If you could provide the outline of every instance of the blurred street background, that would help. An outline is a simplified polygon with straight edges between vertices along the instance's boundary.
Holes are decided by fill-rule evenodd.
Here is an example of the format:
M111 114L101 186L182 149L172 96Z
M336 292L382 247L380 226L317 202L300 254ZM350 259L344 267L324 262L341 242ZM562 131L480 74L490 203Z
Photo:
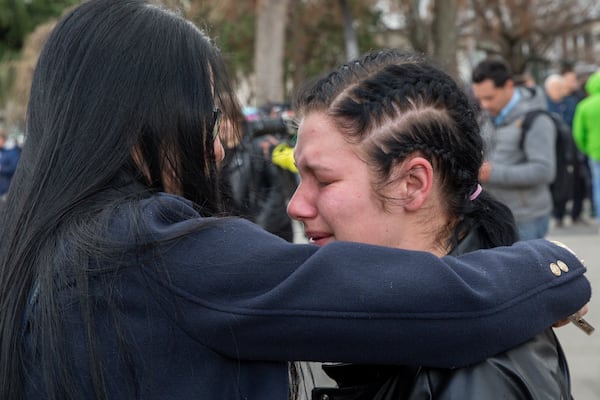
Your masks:
M510 64L511 70L525 81L535 81L539 86L550 73L559 71L564 63L571 63L581 78L596 70L600 62L600 3L596 0L523 0L518 2L493 0L314 0L149 0L180 12L214 38L224 54L231 76L243 105L261 107L267 104L287 102L299 84L367 51L378 48L393 47L422 52L432 56L452 75L468 86L472 67L489 55L500 55ZM49 33L63 13L82 0L0 0L0 125L4 125L9 134L22 141L29 85L39 51Z
M579 257L583 259L588 270L587 275L592 284L592 296L588 313L585 318L597 329L592 335L588 336L574 326L570 325L555 330L566 354L570 369L572 384L572 393L575 400L600 400L600 295L598 291L600 287L600 235L598 235L598 228L593 226L566 226L560 229L553 228L548 238L563 242L576 252Z

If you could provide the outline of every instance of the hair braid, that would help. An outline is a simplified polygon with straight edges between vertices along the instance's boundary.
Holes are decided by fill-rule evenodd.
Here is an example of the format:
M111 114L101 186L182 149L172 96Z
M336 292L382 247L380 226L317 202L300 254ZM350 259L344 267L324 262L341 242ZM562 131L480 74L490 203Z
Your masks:
M377 176L378 184L383 185L389 182L393 167L402 162L411 154L418 153L429 159L439 180L447 213L459 221L454 228L450 244L455 245L462 236L474 226L486 225L484 236L488 237L489 245L506 244L514 238L512 216L485 193L472 202L469 198L478 185L478 172L483 160L483 144L474 107L469 98L450 76L420 56L395 50L385 50L368 54L360 59L346 64L300 93L296 103L298 116L314 111L325 112L330 116L349 142L362 145Z

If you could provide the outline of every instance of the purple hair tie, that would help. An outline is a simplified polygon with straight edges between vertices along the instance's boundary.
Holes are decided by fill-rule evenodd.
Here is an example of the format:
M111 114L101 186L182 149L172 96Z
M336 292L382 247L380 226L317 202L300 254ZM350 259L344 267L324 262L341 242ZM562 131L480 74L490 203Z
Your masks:
M474 201L480 194L482 192L482 188L480 184L477 184L477 186L475 190L469 197L470 201Z

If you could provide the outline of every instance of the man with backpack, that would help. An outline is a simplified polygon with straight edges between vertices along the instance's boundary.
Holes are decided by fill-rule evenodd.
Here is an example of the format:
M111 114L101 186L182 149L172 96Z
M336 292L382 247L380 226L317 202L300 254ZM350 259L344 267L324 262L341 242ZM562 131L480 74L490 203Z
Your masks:
M486 140L487 160L480 172L480 182L497 198L508 206L513 212L521 240L526 240L545 237L548 231L553 206L550 186L554 181L556 173L556 144L557 132L552 118L546 113L536 114L525 135L521 127L527 114L535 110L547 110L546 99L542 90L515 86L509 66L501 59L489 58L478 64L472 72L473 93L490 120L492 128Z

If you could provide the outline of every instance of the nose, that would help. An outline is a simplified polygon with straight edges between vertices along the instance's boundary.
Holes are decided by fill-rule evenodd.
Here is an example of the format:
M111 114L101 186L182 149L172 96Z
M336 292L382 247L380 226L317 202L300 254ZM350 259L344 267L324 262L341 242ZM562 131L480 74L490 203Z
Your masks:
M287 212L290 218L301 221L313 218L317 215L314 194L311 194L311 191L307 184L305 185L301 180L288 204L287 208Z

